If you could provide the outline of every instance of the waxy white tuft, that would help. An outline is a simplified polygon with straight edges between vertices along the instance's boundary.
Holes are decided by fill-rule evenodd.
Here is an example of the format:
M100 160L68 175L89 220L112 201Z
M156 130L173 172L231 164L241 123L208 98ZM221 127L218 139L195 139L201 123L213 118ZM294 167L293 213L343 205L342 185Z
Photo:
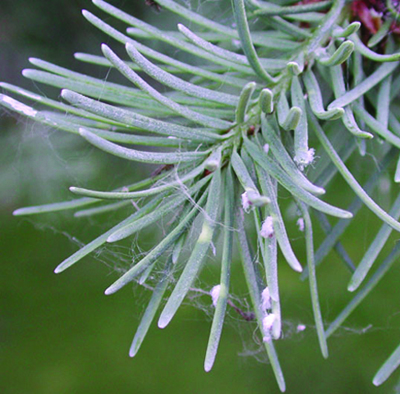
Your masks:
M312 148L308 150L307 155L308 163L306 164L311 164L314 160L315 154L315 150L316 149Z
M299 218L297 221L297 225L300 231L303 232L305 227L304 220L303 218Z
M249 199L247 191L241 195L242 202L242 206L245 212L248 213L250 209L251 205L251 203Z
M275 314L271 313L272 314L266 314L262 321L264 334L263 341L266 342L270 341L271 340L271 336L270 332L276 318Z
M215 308L219 297L221 286L220 284L215 286L211 289L210 293L212 300L213 305Z
M302 324L298 324L297 328L296 329L298 333L304 331L306 329L306 325Z
M313 163L315 156L315 150L314 148L310 148L307 152L302 152L301 156L297 156L297 154L294 158L294 160L298 165L299 167L303 172L304 168Z
M270 216L268 216L263 223L262 226L260 233L260 235L264 238L269 238L273 236L274 234L273 218Z
M271 308L271 303L270 292L268 287L266 287L262 292L261 296L262 300L262 307L263 311L267 311L266 310Z

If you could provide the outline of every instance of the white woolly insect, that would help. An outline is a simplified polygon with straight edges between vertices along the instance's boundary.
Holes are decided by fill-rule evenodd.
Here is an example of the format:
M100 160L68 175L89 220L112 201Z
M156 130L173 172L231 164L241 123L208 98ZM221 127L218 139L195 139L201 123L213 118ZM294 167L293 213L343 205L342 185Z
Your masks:
M251 203L249 199L247 191L241 195L242 202L242 206L245 212L248 213L250 209L251 205Z
M269 144L265 144L263 147L264 152L267 154L268 154L269 150L270 149Z
M298 324L296 330L298 333L304 331L306 329L306 325L302 324Z
M263 223L262 226L260 233L260 235L264 238L269 238L273 236L274 234L273 218L270 216L268 216Z
M211 289L210 294L212 299L212 303L215 308L219 297L221 286L220 284L215 286Z
M294 159L295 161L298 165L301 170L302 170L307 166L311 164L314 160L315 153L315 149L313 148L311 148L304 154L300 157L295 156Z
M271 336L270 332L276 318L275 314L271 313L272 314L266 314L262 321L264 334L263 341L266 342L270 341L271 340Z
M303 232L305 227L304 220L303 218L299 218L297 221L297 225L299 229L299 231Z
M308 164L311 164L314 160L315 154L315 150L316 149L312 148L308 150L307 155Z
M266 310L271 308L271 303L270 292L268 287L266 287L262 292L261 296L262 302L262 307L263 311L267 311Z

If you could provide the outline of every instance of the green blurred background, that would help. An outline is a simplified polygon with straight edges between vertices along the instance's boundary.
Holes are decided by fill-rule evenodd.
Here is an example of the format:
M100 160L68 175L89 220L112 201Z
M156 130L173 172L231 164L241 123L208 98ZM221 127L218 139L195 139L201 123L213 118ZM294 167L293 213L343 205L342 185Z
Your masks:
M115 214L91 219L74 219L67 213L24 218L12 217L12 211L19 207L69 199L68 185L77 185L110 189L141 178L151 170L113 158L90 147L77 137L38 126L0 109L0 248L1 307L0 322L0 393L6 394L183 393L278 393L270 367L264 363L253 340L254 325L241 322L232 311L224 331L216 363L211 373L203 373L203 363L210 325L210 299L199 300L206 308L205 312L192 306L185 306L166 330L152 328L138 355L133 360L128 357L129 346L149 294L141 289L128 287L111 297L104 296L103 291L117 276L117 269L129 260L132 252L129 244L87 258L75 267L58 276L53 274L54 267L77 248L97 235L119 216ZM399 371L379 389L371 385L372 377L400 340L399 263L330 341L330 359L322 360L313 323L307 283L300 282L295 274L282 263L280 271L285 336L276 344L287 381L287 392L295 394L306 393L400 393ZM89 69L72 58L73 51L99 52L99 45L103 40L110 41L87 23L79 13L82 8L95 9L88 0L0 0L0 79L57 98L57 92L24 80L19 71L29 66L28 57L33 55L82 72ZM346 289L349 274L332 253L318 272L322 307L326 322L331 322L349 299ZM344 244L355 261L359 261L380 223L364 209L358 220L346 233ZM162 18L163 24L169 17L168 13L157 14L138 0L115 0L111 2L135 15L151 21ZM329 192L341 207L347 205L353 196L339 179ZM210 289L218 280L218 265L215 261L208 264L201 278L203 288ZM233 289L240 292L242 271L239 262L235 261L233 267ZM140 236L139 243L143 249L148 249L159 232L148 231ZM304 253L301 236L292 229L296 249L300 255ZM375 167L372 155L364 160L362 167L365 175ZM386 209L392 199L390 194L373 196ZM107 70L94 68L91 74L106 79ZM295 331L299 323L307 324L307 329L300 334ZM361 166L355 159L353 167ZM316 224L317 241L320 232Z

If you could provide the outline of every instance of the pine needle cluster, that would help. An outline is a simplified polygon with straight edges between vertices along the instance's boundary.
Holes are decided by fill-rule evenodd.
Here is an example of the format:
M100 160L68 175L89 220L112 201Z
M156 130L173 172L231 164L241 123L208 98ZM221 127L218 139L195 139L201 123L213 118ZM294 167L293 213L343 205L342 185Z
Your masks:
M89 216L124 208L133 201L139 201L138 209L62 262L54 272L60 273L103 245L120 241L174 213L166 236L106 289L106 294L114 293L131 282L146 283L155 271L161 272L132 344L130 355L136 354L158 310L163 307L157 323L161 329L167 326L192 288L215 245L221 248L220 275L210 293L215 310L204 365L206 372L212 368L217 352L227 307L230 301L230 273L233 254L238 252L259 333L281 392L285 390L285 382L274 344L282 335L282 319L278 273L278 247L283 257L279 264L287 264L304 279L308 278L317 336L323 356L328 357L327 340L370 292L400 256L400 243L396 244L375 270L378 258L392 231L400 231L400 193L388 213L370 197L383 171L396 167L400 146L400 123L393 109L399 104L400 78L397 72L400 58L396 41L398 6L390 0L380 9L373 9L382 2L330 0L297 3L293 1L232 0L233 25L227 25L208 18L173 0L146 2L159 12L176 14L180 22L175 31L161 30L138 19L102 0L92 0L104 19L84 9L83 16L94 26L126 48L125 60L106 44L101 45L102 56L76 52L75 58L98 67L115 68L126 78L125 86L72 71L43 60L31 58L30 63L37 68L24 70L23 75L31 80L61 89L62 100L57 101L6 83L1 83L0 105L45 125L75 134L99 149L123 159L155 165L156 172L142 181L110 191L90 190L74 186L70 189L78 198L63 202L18 209L15 216L74 209L76 216ZM337 253L351 274L347 290L356 293L352 300L329 326L325 326L319 303L316 268L332 250ZM369 208L382 222L375 238L359 264L355 265L340 242L344 232L362 206ZM298 224L304 235L307 256L306 261L300 261L293 250L282 213L281 195L290 195L298 210ZM377 138L381 143L378 158L379 166L363 186L345 162L356 154L361 162ZM336 175L341 175L356 199L347 209L329 204L323 198ZM388 359L373 379L375 386L383 383L400 363L400 346ZM153 48L156 41L189 56L186 62ZM182 262L182 254L193 226L200 227L189 257ZM325 239L315 252L313 225L317 221L325 232ZM113 17L129 27L123 33L112 26ZM397 163L393 181L400 182L400 167ZM327 216L339 218L333 227ZM256 237L250 236L249 227L255 228ZM34 104L29 105L14 97L19 97Z

